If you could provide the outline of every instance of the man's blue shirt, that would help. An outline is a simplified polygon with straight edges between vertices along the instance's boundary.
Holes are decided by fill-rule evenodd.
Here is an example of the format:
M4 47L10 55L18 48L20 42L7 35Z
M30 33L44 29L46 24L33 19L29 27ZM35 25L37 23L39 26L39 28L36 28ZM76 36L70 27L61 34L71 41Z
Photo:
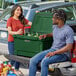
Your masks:
M73 43L74 39L74 33L71 27L70 26L65 24L64 26L60 28L56 25L53 25L53 44L51 48L57 50L63 48L65 46L67 45L65 44ZM68 56L68 52L64 53Z

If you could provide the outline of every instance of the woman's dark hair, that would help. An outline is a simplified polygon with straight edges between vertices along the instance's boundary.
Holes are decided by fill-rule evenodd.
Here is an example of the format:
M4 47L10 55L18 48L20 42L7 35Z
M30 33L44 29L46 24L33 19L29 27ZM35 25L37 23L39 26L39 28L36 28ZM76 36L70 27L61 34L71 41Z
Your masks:
M60 10L55 10L54 9L53 14L55 14L56 18L58 18L64 21L65 24L67 17L67 16L64 10L62 9L58 9Z
M25 26L26 22L25 21L25 17L24 19L22 7L18 4L15 4L12 8L11 12L11 16L10 17L14 16L15 9L16 10L19 6L21 9L21 16L20 14L19 19L24 26Z

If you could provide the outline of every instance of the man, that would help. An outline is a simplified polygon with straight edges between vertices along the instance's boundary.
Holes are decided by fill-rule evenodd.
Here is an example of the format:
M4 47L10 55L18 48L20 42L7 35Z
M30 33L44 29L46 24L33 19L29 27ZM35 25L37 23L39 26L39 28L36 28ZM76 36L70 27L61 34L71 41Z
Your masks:
M66 14L65 11L60 9L61 10L57 10L54 12L52 20L53 20L53 33L50 34L40 35L39 38L40 39L53 36L53 43L51 48L45 51L43 51L36 55L32 58L31 57L29 68L29 76L36 76L37 66L40 61L41 63L41 76L48 76L48 70L49 64L60 62L69 60L70 58L70 51L72 47L74 39L74 37L73 39L74 34L73 30L69 26L65 24L67 16L66 18Z

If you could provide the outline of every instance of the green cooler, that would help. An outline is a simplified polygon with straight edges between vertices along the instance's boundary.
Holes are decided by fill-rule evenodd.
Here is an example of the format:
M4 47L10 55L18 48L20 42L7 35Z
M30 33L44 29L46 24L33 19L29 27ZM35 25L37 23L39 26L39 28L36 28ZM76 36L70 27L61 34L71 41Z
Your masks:
M52 31L52 14L49 12L39 12L41 13L37 13L34 18L31 28L29 33L27 33L24 35L16 35L12 36L14 37L14 46L15 50L14 54L17 55L29 57L31 57L40 52L50 48L52 44L53 39L51 36L50 38L48 37L44 39L40 40L39 39L39 35L51 33Z

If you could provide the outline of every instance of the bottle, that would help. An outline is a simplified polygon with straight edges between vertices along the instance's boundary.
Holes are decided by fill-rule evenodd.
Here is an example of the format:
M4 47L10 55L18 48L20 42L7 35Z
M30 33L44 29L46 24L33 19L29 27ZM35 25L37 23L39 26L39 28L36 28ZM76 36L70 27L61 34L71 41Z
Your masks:
M36 31L36 37L38 37L38 33Z
M28 36L31 36L30 32L29 34L28 32Z
M36 35L35 33L34 37L38 37L38 33L36 31Z

